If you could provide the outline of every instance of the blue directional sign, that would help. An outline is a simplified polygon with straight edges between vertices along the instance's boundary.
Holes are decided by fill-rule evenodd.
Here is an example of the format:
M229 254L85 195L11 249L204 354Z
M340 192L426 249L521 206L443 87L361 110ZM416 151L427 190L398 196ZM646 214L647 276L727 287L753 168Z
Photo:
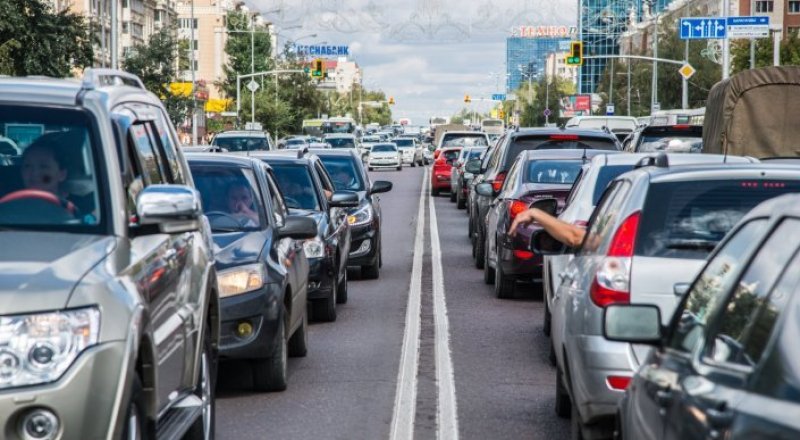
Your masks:
M499 101L505 101L506 99L506 95L504 94L493 94L492 96L492 100Z
M679 24L680 39L684 40L703 39L725 39L727 35L726 33L727 29L726 17L688 17L680 19Z
M765 38L769 37L769 16L746 16L742 17L727 17L727 36L729 39L742 38Z
M750 26L752 25L769 26L769 16L743 16L739 17L727 17L727 26Z

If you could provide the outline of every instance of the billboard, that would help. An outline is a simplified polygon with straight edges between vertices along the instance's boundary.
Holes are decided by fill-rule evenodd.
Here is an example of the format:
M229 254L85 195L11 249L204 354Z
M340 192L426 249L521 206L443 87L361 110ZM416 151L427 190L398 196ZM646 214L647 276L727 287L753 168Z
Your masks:
M573 95L562 97L559 103L560 109L560 118L570 118L576 116L586 116L591 115L591 95L587 94L583 94L581 95Z

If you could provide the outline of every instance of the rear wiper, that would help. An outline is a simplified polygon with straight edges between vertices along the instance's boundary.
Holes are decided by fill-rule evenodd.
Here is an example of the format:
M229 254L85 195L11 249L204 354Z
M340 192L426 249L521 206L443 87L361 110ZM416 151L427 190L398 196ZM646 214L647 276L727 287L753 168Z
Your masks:
M676 240L672 240L668 241L665 247L669 249L709 250L709 251L714 249L718 243L717 241L704 240L700 239L680 239Z

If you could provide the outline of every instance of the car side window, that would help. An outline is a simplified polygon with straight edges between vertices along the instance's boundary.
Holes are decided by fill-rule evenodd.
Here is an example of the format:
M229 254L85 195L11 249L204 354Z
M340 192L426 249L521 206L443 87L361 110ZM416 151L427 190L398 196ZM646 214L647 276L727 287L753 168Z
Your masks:
M572 202L574 200L575 196L578 191L580 186L583 181L583 178L587 169L584 167L582 167L577 176L568 194L565 202L565 206L569 206Z
M739 267L744 264L743 257L754 243L758 239L767 223L767 219L754 219L744 225L717 251L697 278L673 316L674 323L672 332L668 337L668 347L674 350L688 353L693 352L697 344L706 330L709 317L723 299L725 294L735 282L735 276L739 271Z
M798 270L788 270L784 262L790 261L800 245L800 220L789 219L782 222L772 233L770 237L761 248L735 287L727 302L723 306L715 336L708 338L705 356L716 362L737 364L751 368L758 363L770 337L780 311L785 304L791 290L787 292L780 288L773 289L779 277L784 272L784 279L794 280L796 286Z
M273 219L276 226L281 228L285 223L285 219L288 215L288 211L284 202L283 197L279 189L271 172L270 171L267 175L270 197L270 201L272 208Z
M518 174L521 167L520 162L522 161L516 160L509 171L508 176L505 180L501 191L504 193L510 188L514 186L517 179Z
M169 169L173 178L174 183L181 184L185 184L185 180L178 156L178 145L176 141L172 136L172 132L169 128L169 122L161 109L157 109L155 113L157 116L155 120L156 135L160 141L165 154Z
M130 131L132 140L139 158L139 163L142 168L144 178L146 185L167 183L163 173L164 169L161 158L150 134L148 129L145 124L140 123L132 125Z
M603 252L611 240L611 231L617 222L621 207L630 187L630 183L626 181L621 180L615 182L607 190L590 219L587 233L578 255L593 255Z

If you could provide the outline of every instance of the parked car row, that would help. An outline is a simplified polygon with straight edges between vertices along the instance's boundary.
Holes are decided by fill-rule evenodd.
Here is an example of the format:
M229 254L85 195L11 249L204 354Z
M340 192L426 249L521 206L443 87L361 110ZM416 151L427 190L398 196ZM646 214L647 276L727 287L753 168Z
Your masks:
M792 366L799 354L790 341L797 336L794 292L800 284L794 267L800 251L798 196L788 194L800 192L800 177L795 162L787 160L760 161L751 157L699 153L700 132L693 126L636 127L625 141L635 153L623 153L618 137L604 129L523 129L507 132L479 158L451 164L442 148L432 173L432 194L439 194L435 182L448 172L474 174L465 194L476 267L483 269L485 283L494 284L497 298L512 298L520 281L543 291L544 333L551 338L550 359L556 367L555 413L572 422L572 439L619 438L632 439L793 438L800 435L800 426L793 420L772 418L771 411L796 411L798 400L793 386L800 378ZM546 211L582 231L581 245L570 247L537 222L511 229L514 218L532 207ZM460 187L454 183L450 188L452 201L458 201Z

